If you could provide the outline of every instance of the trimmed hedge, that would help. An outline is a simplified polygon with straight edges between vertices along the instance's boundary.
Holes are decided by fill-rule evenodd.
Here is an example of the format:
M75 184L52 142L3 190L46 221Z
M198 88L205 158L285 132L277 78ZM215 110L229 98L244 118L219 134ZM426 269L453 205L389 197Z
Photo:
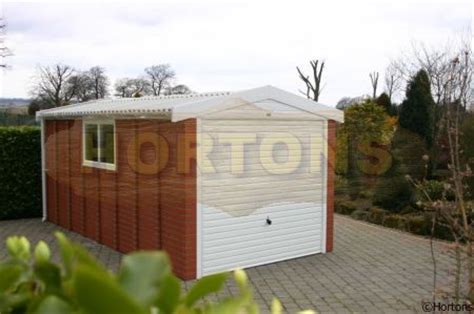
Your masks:
M19 127L0 127L0 219L9 219L35 217L41 216L41 152L41 137L40 128L27 126Z

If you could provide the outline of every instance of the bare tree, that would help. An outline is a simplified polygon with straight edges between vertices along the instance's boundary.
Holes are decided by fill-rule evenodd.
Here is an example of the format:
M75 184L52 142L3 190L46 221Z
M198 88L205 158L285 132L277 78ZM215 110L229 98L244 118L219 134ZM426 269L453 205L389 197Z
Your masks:
M310 65L312 69L312 81L310 77L303 74L299 67L296 68L299 74L300 79L305 83L306 87L306 92L300 91L302 94L306 95L306 97L315 101L318 101L322 90L322 86L321 84L322 80L322 76L325 64L325 61L316 60L310 60Z
M72 97L75 101L79 102L83 102L92 99L91 86L92 88L92 82L88 76L83 73L76 73L69 77L67 81L69 91L73 91Z
M391 101L394 96L401 90L402 84L402 78L399 72L395 63L391 62L385 71L384 84L385 82L385 90Z
M99 66L95 66L90 69L86 72L86 76L89 78L94 99L98 99L103 98L108 95L108 87L110 83L108 78L105 74L105 69Z
M169 64L158 64L160 65L155 65L145 68L145 72L149 81L152 91L154 96L159 96L165 88L170 86L171 82L175 77L175 73Z
M57 65L44 67L39 65L35 84L31 92L34 97L43 99L46 102L50 103L53 107L57 107L67 105L76 94L78 86L77 84L77 80L71 79L75 74L75 71L71 66L60 64L55 64Z
M440 105L443 99L444 89L447 85L446 84L449 79L449 75L451 62L458 53L460 49L455 47L457 46L449 42L445 47L436 47L438 48L429 47L425 44L421 42L413 42L411 48L411 49L397 60L393 62L393 66L398 70L399 74L404 81L408 82L415 73L421 69L425 70L428 74L431 84L433 97L437 105Z
M151 92L150 83L146 79L142 78L138 78L134 79L130 78L124 78L118 80L115 85L116 96L123 97L139 97L145 95L149 95Z
M188 94L192 93L191 89L186 85L182 84L167 88L165 94L168 95L179 95Z
M0 18L0 56L2 60L0 63L0 68L7 68L7 64L4 62L4 58L12 55L12 53L10 49L5 45L6 23L4 19Z
M463 156L463 148L460 143L460 127L465 115L465 109L472 100L472 72L473 66L472 51L467 48L451 60L445 73L446 77L442 87L442 93L440 103L443 107L443 116L439 125L442 134L447 138L449 157L448 169L451 175L444 181L444 191L441 199L433 199L425 186L424 181L418 182L411 180L419 190L424 193L426 200L423 204L425 208L433 214L433 222L432 233L435 225L441 225L449 230L454 240L453 248L455 259L454 271L455 281L453 292L453 297L457 301L464 297L474 304L474 209L473 204L466 201L468 185L464 181L473 174L469 164L469 156ZM463 273L467 275L467 293L463 295L461 286ZM432 254L434 265L434 285L436 285L436 256ZM468 271L462 272L463 260ZM448 198L449 194L454 195L454 199Z
M372 99L376 99L377 95L377 91L379 76L379 72L375 72L374 70L374 72L369 74L369 76L371 81L372 91Z
M119 97L125 98L126 97L131 97L131 93L129 89L128 83L129 79L127 78L123 78L117 80L114 85L114 88L116 92L115 95Z

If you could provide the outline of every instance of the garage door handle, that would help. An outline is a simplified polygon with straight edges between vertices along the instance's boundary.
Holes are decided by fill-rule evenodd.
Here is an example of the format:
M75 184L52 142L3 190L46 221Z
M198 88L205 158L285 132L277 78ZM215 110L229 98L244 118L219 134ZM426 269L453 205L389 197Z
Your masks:
M272 224L272 220L268 217L267 217L266 222L269 226L270 225Z

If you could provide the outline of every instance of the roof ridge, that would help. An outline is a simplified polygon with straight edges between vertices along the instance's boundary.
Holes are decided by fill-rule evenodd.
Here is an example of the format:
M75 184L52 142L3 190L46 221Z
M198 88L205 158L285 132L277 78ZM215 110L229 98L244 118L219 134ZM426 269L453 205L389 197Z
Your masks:
M214 92L204 92L200 93L180 94L164 95L156 96L150 95L139 97L136 98L138 99L175 99L184 98L203 97L222 96L226 96L232 94L232 92L230 91L218 91ZM131 99L129 98L119 98L122 99Z

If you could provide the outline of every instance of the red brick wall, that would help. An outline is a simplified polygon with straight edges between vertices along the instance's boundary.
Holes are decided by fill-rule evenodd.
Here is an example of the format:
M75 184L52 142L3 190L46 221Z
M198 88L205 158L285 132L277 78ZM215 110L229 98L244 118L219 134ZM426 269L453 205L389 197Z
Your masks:
M156 136L159 130L159 124L154 121L137 121L137 129L141 131L138 134L138 140L136 144L137 155L140 162L135 166L138 171L137 182L138 186L137 193L138 202L137 215L137 233L138 241L137 245L139 249L151 249L161 247L159 228L159 211L153 209L160 205L159 195L160 191L159 179L155 175L160 173L158 167L149 166L156 164L159 159L159 145L155 142Z
M117 184L118 194L117 217L117 249L122 252L128 252L138 249L138 243L137 221L138 213L138 200L137 196L138 192L137 178L137 174L133 168L133 166L136 162L137 155L136 150L137 143L135 140L138 133L136 120L123 120L121 121L116 121L117 161ZM131 152L130 157L128 153L129 149ZM155 205L158 211L158 204Z
M160 206L162 215L161 220L163 228L167 231L161 233L161 237L163 249L170 253L171 259L176 272L182 279L191 279L196 278L196 181L195 152L192 143L196 144L196 120L187 120L182 123L164 123L159 125L159 134L165 138L170 148L167 167L160 172ZM186 161L182 156L191 156L189 163L193 164L188 171L182 167Z
M65 228L79 233L122 252L128 252L140 249L163 249L169 253L176 275L184 279L192 279L196 277L196 185L195 150L196 124L195 119L176 123L164 122L157 120L116 120L117 171L112 171L82 166L82 120L51 120L45 122L46 140L45 146L47 175L47 210L48 220Z
M70 156L70 192L71 200L70 204L71 220L71 230L78 233L85 234L85 204L84 193L85 183L82 166L82 123L79 121L75 121L71 120L70 123L69 135L70 143L70 151L73 152ZM49 156L47 156L47 160L50 160ZM54 121L50 121L49 123L54 123Z
M336 122L333 120L328 120L328 130L327 134L328 140L328 154L327 158L328 162L327 173L327 224L326 231L327 229L326 242L326 251L330 253L333 249L334 227L334 190L335 168L336 137Z

